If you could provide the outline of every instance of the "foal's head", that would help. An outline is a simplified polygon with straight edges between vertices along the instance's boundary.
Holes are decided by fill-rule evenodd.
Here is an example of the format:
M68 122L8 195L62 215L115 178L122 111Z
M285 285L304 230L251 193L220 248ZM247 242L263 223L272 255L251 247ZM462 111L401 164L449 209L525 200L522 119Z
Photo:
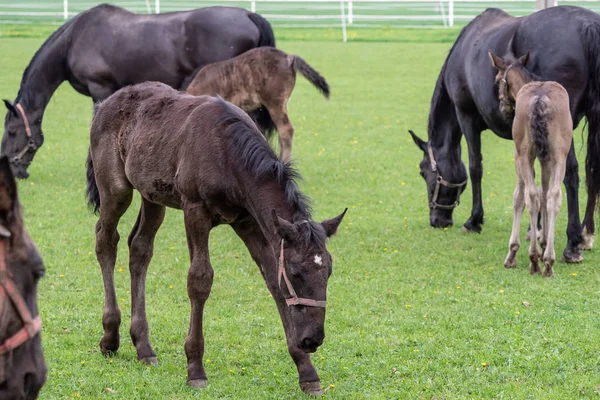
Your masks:
M499 94L500 110L503 116L508 119L512 119L514 115L515 100L519 91L523 85L534 80L533 75L525 68L529 60L530 52L519 58L513 62L507 59L498 57L490 51L488 53L493 67L497 69L497 74L495 80Z
M307 353L314 352L324 341L325 303L328 279L332 272L332 258L326 247L326 240L335 233L347 210L333 219L326 220L320 223L306 220L293 223L286 221L273 213L273 220L282 244L279 262L279 287L287 301L290 308L292 324L296 335L296 346Z
M46 367L42 351L40 336L38 332L42 320L35 319L38 315L37 298L37 285L44 272L44 266L37 250L23 224L21 210L17 196L17 187L7 158L3 156L0 160L0 242L0 311L0 399L35 399L46 379Z

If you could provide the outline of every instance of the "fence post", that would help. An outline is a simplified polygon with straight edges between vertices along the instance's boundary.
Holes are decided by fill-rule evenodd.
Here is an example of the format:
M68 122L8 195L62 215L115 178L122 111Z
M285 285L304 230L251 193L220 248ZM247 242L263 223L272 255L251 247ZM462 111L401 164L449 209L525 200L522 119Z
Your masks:
M64 10L63 12L64 20L67 20L69 15L68 12L68 0L64 0L63 3Z
M251 12L255 13L256 11L256 4L255 0L252 0L251 3Z
M448 24L451 29L454 25L454 2L453 0L449 0L448 9Z
M160 0L155 0L155 13L160 13Z
M353 4L352 0L348 0L348 24L351 25L353 24Z
M344 1L346 0L340 0L341 13L342 33L343 36L343 40L344 44L347 40L346 23L346 18L344 8Z

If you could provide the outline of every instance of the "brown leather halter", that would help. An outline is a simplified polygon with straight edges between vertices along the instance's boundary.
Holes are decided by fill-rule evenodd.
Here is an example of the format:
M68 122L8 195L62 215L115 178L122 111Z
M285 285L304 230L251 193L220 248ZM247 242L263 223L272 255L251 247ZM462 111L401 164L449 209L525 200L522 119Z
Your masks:
M25 154L31 150L37 150L37 146L33 140L31 131L29 123L25 112L21 104L17 104L16 107L19 111L22 117L25 126L26 132L28 138L28 142L26 146L14 157L10 161L11 163L18 165L18 164L29 165L31 162L23 162L22 159Z
M278 276L279 286L281 290L281 284L282 276L285 283L288 291L291 297L286 299L287 306L300 305L312 307L326 308L326 301L316 300L304 298L299 298L296 293L290 281L287 276L284 266L285 263L284 258L284 241L282 238L281 242L280 253L278 267Z
M434 209L451 210L459 205L461 203L459 201L461 192L459 189L457 192L456 199L454 203L450 205L445 205L437 203L437 199L439 194L440 187L443 186L450 188L460 188L464 186L468 183L468 179L458 184L449 182L444 179L437 168L437 164L434 157L432 149L431 144L429 144L428 149L431 165L432 170L436 173L436 182L432 199L429 203L430 208Z
M503 85L502 90L504 99L503 106L505 110L507 113L511 113L514 109L515 105L515 99L511 99L509 96L509 89L507 81L507 77L508 73L514 66L515 65L511 65L505 70L502 80L501 78L501 82Z
M23 298L18 292L17 288L14 282L11 278L11 274L8 270L6 264L5 240L10 236L10 232L0 224L0 314L4 307L8 306L8 301L12 301L23 323L23 327L17 332L6 340L0 346L0 356L8 354L34 337L40 332L42 323L41 318L38 314L34 319Z

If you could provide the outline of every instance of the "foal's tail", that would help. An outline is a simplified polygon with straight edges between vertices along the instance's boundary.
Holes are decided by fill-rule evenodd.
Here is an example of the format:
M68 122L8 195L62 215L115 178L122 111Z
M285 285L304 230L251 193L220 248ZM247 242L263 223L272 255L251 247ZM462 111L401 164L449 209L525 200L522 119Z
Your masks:
M89 208L93 211L94 214L97 214L100 208L100 197L98 187L96 183L93 165L90 151L88 151L88 156L86 164L87 170L87 180L86 195L88 203Z
M541 161L547 161L550 153L549 148L548 118L549 120L548 110L546 102L548 98L545 96L537 96L533 102L531 108L531 115L530 126L532 138L537 158Z
M328 84L323 76L322 76L305 61L301 58L297 56L292 56L292 65L295 71L299 72L310 82L328 99L330 95L330 89Z

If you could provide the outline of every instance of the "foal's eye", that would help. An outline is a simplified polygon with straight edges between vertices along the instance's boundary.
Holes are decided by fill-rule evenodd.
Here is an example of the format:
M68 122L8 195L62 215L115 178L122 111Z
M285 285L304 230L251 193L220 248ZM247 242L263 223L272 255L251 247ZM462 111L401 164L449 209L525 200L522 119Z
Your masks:
M38 269L33 272L33 274L35 279L38 280L44 277L45 273L45 269Z

